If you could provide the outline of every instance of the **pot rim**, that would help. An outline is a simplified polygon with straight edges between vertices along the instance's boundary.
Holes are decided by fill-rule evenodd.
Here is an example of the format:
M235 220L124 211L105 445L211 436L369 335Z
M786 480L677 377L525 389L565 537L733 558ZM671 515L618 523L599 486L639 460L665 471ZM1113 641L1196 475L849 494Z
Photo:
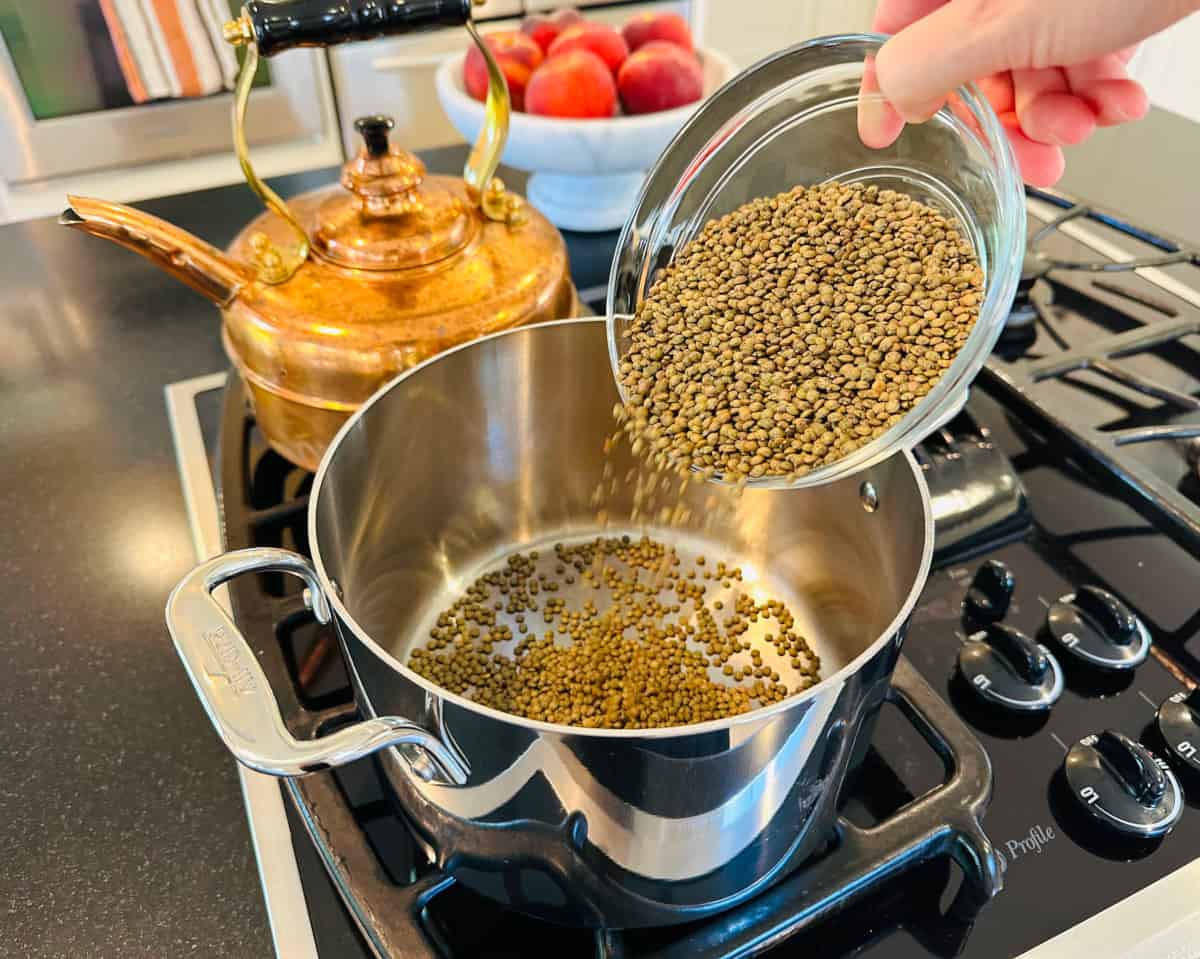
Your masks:
M735 716L688 725L634 729L589 728L534 720L488 707L440 687L414 672L375 640L358 623L345 606L326 571L320 547L316 519L326 476L342 442L374 405L411 375L451 354L497 338L546 327L588 323L605 324L605 317L573 317L505 330L458 345L409 368L384 385L342 425L322 457L310 494L307 525L313 563L325 595L340 621L355 637L389 667L425 691L471 712L531 730L563 736L616 739L667 739L730 729L739 725L768 719L823 695L855 673L894 637L910 617L931 571L934 542L934 524L930 495L923 474L910 449L899 451L914 477L922 503L924 522L924 543L917 573L905 601L889 625L848 664L803 692Z

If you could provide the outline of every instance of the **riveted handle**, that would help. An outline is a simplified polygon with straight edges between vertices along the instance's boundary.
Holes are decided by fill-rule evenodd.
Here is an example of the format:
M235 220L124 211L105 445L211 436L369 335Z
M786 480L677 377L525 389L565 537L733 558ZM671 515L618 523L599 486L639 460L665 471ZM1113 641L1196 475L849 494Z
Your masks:
M231 552L207 561L188 573L170 594L165 618L177 651L215 729L239 762L253 769L275 776L299 776L348 763L390 746L407 745L419 747L432 762L410 767L421 778L461 786L470 775L467 764L454 747L420 725L398 717L379 717L360 722L314 740L296 740L286 728L268 681L251 648L224 609L211 596L212 591L232 578L250 572L280 571L300 577L307 585L306 599L319 623L328 623L332 615L316 572L303 556L282 549L258 548Z

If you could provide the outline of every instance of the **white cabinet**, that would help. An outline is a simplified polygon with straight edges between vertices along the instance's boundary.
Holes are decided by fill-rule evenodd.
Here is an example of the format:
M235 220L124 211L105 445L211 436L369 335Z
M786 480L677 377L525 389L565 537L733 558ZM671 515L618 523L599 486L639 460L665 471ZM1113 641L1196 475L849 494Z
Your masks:
M720 50L741 68L747 67L775 51L813 37L834 34L863 32L869 28L877 0L746 0L693 0L692 20L700 43Z
M1131 73L1145 86L1153 104L1193 121L1200 121L1200 58L1196 55L1200 47L1200 12L1189 17L1144 43L1131 63Z
M522 0L485 0L480 4L476 4L473 9L473 17L478 20L507 17L520 17L523 12L523 5Z

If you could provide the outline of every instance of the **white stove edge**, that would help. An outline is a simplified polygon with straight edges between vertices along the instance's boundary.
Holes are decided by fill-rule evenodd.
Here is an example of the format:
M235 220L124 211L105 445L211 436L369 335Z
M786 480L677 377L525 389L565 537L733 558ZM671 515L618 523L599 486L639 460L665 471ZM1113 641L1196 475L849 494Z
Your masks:
M1015 959L1070 959L1089 954L1121 959L1200 959L1200 861L1196 860L1027 952ZM287 959L319 959L297 866L279 784L270 777L239 767L246 810L277 956ZM166 386L165 395L197 561L207 559L223 550L217 500L195 404L197 394L224 387L226 373L216 373ZM1061 231L1113 261L1126 261L1133 257L1085 223L1076 220L1060 227ZM1136 271L1144 278L1200 309L1200 292L1154 267ZM1036 200L1027 201L1029 212L1045 222L1061 212L1057 208ZM227 601L224 587L215 594L222 603Z
M1100 229L1089 227L1084 220L1073 220L1063 224L1058 228L1061 233L1078 241L1113 262L1127 262L1136 258L1104 236ZM1161 267L1146 267L1133 271L1138 275L1195 307L1200 308L1200 291L1165 272ZM1061 209L1036 199L1027 199L1026 205L1029 212L1044 223L1064 213Z
M1098 914L1021 955L1016 959L1079 959L1086 956L1120 959L1200 959L1200 859L1196 859Z
M284 806L284 799L279 780L237 765L248 823L276 955L282 959L319 959ZM166 402L197 563L224 551L216 494L195 400L200 393L223 388L227 374L218 373L172 384L164 388ZM227 588L220 587L213 596L228 609Z

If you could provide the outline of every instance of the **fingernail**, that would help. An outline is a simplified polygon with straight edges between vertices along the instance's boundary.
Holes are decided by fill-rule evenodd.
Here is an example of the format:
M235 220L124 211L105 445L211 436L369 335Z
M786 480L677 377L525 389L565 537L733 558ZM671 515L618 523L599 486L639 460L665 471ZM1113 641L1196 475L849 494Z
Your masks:
M894 143L903 132L904 121L886 99L877 95L860 97L858 108L858 128L860 138L865 145L873 149L883 149Z
M858 125L860 137L865 144L870 147L876 147L883 138L885 119L883 100L877 96L868 95L860 98L858 113Z

